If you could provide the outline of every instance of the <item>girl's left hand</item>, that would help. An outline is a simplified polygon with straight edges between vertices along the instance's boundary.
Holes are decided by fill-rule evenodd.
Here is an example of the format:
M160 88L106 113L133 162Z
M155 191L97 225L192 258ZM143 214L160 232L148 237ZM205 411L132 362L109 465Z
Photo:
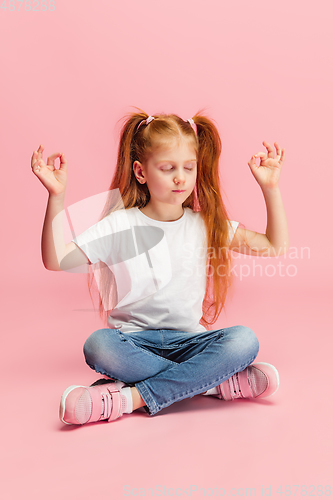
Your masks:
M285 158L285 150L280 148L277 142L274 143L277 152L277 156L274 158L275 153L273 147L264 140L263 143L269 153L260 152L252 156L251 160L248 163L252 173L262 189L269 188L269 189L277 187L283 162ZM260 163L258 167L256 163L256 157L260 157Z

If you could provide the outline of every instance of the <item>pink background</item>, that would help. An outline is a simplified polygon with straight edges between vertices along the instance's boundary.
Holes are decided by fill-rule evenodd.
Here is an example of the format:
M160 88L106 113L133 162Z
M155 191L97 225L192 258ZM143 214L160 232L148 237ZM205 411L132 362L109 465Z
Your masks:
M331 230L332 198L332 7L330 2L278 1L171 0L167 2L126 0L90 2L55 0L55 11L27 11L16 1L14 11L0 9L1 67L1 145L2 282L1 346L2 358L1 493L7 499L121 499L132 489L164 486L169 497L176 488L192 488L192 498L199 498L199 488L224 488L227 496L245 496L245 488L255 488L257 498L265 487L272 498L280 498L276 488L291 485L302 485L318 497L317 485L331 485L332 413L332 327L331 314L332 292ZM41 234L48 193L30 169L31 153L42 143L45 147L44 159L55 151L64 152L69 162L66 207L108 189L115 163L119 132L117 121L133 107L143 108L147 113L174 112L187 119L203 108L217 124L222 138L221 179L230 218L241 222L249 229L266 232L266 210L263 196L247 164L253 154L265 150L261 141L277 142L287 150L280 182L294 255L268 259L236 256L235 266L261 264L264 276L238 277L223 314L212 329L242 324L254 329L261 345L257 360L275 364L282 380L278 393L267 400L223 402L202 395L173 405L151 418L140 411L109 424L103 422L80 427L64 426L57 417L60 397L66 387L73 384L89 385L99 377L85 364L82 351L83 341L103 324L93 310L84 275L46 271L41 260ZM310 249L310 258L301 256L301 247ZM293 276L285 275L288 264L293 266ZM284 276L279 276L278 263L283 263Z

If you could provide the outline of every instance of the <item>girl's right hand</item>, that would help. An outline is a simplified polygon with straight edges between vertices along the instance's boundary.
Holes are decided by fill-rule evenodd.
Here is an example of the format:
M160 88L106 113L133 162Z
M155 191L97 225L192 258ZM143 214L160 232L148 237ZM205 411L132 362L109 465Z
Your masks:
M48 157L46 165L42 158L44 148L41 144L36 152L34 150L31 160L31 164L32 170L49 192L50 195L60 195L65 193L67 181L67 162L63 153L55 153ZM54 163L56 158L60 157L60 168L56 170Z

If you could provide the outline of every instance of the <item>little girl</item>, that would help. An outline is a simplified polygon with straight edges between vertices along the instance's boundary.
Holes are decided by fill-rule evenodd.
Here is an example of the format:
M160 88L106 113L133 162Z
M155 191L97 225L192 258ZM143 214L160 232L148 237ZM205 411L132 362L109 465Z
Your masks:
M92 333L84 344L84 359L92 369L106 376L90 386L72 385L65 390L61 398L59 416L64 424L83 424L102 420L112 421L141 407L151 416L175 402L198 395L210 395L224 401L238 398L261 398L273 395L279 385L278 370L269 363L254 362L259 350L258 338L249 327L239 326L212 330L208 329L217 319L225 302L227 290L231 283L231 250L254 256L276 256L285 253L288 247L287 223L278 184L285 151L275 142L276 156L273 147L264 141L267 153L259 152L247 162L263 193L267 208L267 227L265 235L239 227L239 222L229 220L221 195L219 183L219 159L221 152L221 142L217 128L209 118L200 113L186 121L174 114L149 116L140 110L128 115L122 128L116 169L109 190L109 197L100 220L66 244L58 215L63 211L67 176L67 162L63 153L54 153L44 163L42 146L32 154L32 170L49 192L49 196L42 237L42 258L45 269L57 271L83 266L87 269L99 269L100 312L106 313L107 326ZM119 192L123 210L110 201L114 192ZM60 168L56 169L54 163L59 156ZM258 156L260 165L255 164Z

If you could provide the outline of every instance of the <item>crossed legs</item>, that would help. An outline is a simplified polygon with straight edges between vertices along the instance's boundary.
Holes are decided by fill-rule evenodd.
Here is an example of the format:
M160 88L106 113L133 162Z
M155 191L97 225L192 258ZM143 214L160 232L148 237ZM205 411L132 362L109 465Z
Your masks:
M201 394L230 378L234 374L243 370L255 360L259 350L259 342L253 331L247 327L238 325L232 327L198 333L192 333L170 330L149 330L125 334L117 330L106 328L97 330L89 336L84 345L84 354L87 364L97 372L114 379L121 380L131 387L133 402L133 410L143 406L148 415L152 415L175 402Z

